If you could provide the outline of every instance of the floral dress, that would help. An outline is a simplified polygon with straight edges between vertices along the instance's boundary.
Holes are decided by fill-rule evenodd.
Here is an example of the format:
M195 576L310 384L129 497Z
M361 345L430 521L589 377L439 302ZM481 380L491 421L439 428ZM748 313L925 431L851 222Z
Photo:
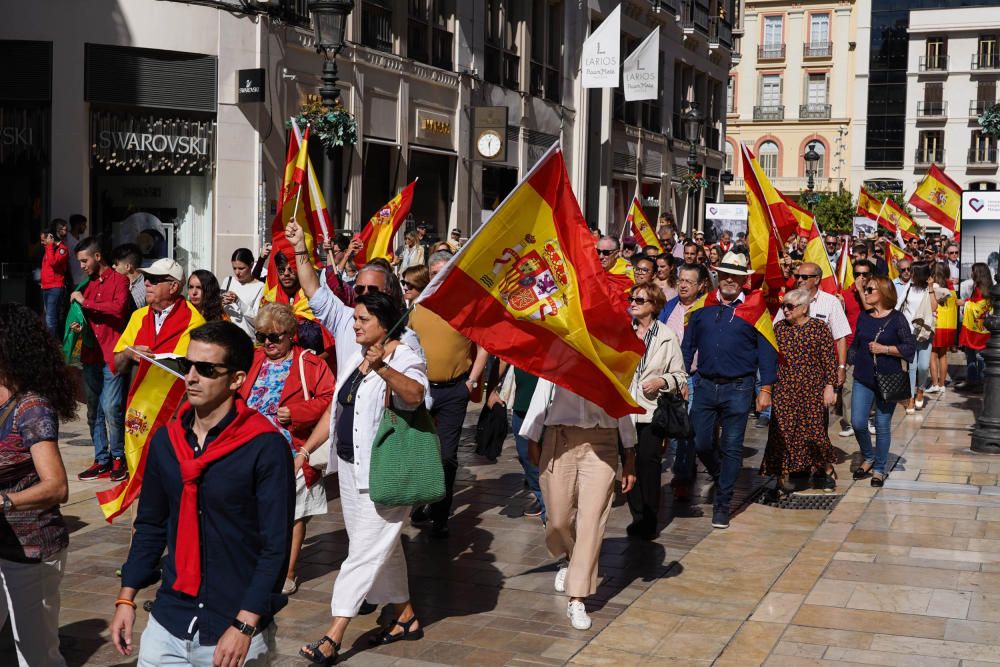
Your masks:
M270 421L286 439L291 444L292 438L290 431L277 421L277 413L282 392L292 366L293 357L281 362L273 362L269 360L265 360L256 380L247 397L247 405L256 410Z
M836 462L836 452L828 437L827 410L823 403L824 386L836 383L836 355L834 343L829 327L819 319L811 318L798 327L784 320L775 324L774 329L781 357L778 368L777 381L773 391L773 406L767 445L760 470L763 475L786 476L790 473L825 468L826 464Z

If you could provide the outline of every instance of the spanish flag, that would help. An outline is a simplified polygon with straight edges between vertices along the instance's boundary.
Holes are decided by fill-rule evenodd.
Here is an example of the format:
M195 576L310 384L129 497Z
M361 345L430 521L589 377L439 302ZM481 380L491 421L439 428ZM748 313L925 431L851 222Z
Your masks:
M855 281L850 252L850 239L845 239L842 247L837 269L837 279L843 292L852 289Z
M858 203L856 213L859 216L864 216L874 220L878 220L882 211L883 201L878 199L870 194L864 187L861 187L858 199Z
M124 511L138 496L142 483L148 442L156 431L168 422L183 398L186 390L184 381L145 360L141 360L129 390L125 412L125 457L130 477L113 488L95 494L109 523ZM122 352L129 346L149 346L152 355L167 353L181 356L186 354L191 331L206 322L187 300L179 298L156 333L153 312L148 306L135 311L114 349L115 353Z
M808 239L807 246L804 253L803 262L812 263L820 267L822 274L820 282L820 289L831 294L839 293L839 287L822 238L820 235L818 226L812 213L796 204L786 196L782 195L788 207L798 222L798 234Z
M798 233L799 222L787 204L787 199L770 182L753 154L745 145L741 145L744 179L748 210L748 239L750 254L750 263L755 272L752 277L752 284L763 289L770 308L776 310L778 306L778 295L786 283L780 264L784 243L792 236Z
M909 199L909 203L927 214L929 218L948 230L954 235L959 232L960 228L959 216L962 188L934 164Z
M645 348L633 332L628 314L613 305L609 281L599 261L591 235L569 183L561 148L557 141L423 292L418 301L467 337L510 364L559 385L600 406L613 418L641 412L628 387Z
M417 179L407 185L394 197L373 215L359 236L364 246L360 252L353 257L355 265L360 268L375 258L393 259L392 241L409 212L412 204L414 187Z
M906 260L913 261L913 256L891 242L885 238L885 258L888 268L888 277L893 280L899 277L899 272L896 267L896 263L901 260Z
M765 296L761 290L754 290L744 293L744 301L734 309L735 316L747 322L752 326L778 351L778 347L773 327L773 322L766 306ZM693 312L703 307L717 305L721 303L718 296L718 290L711 290L696 301L685 314L685 324L686 326Z
M961 331L959 335L959 345L975 350L984 350L991 336L985 325L985 318L990 314L992 310L990 301L981 294L980 290L976 287L970 299L965 302Z
M655 247L661 254L663 251L661 245L644 212L641 206L638 192L637 191L632 200L627 214L626 223L627 227L636 239L639 246L643 248L651 246Z
M884 205L884 209L882 213L882 219L888 222L887 228L892 232L897 233L905 239L914 238L918 238L920 233L919 228L912 219L894 199L887 198Z

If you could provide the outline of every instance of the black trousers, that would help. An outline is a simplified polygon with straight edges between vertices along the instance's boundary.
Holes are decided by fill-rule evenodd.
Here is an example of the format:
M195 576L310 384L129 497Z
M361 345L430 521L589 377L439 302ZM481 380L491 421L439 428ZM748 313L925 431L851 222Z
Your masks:
M656 436L653 432L649 423L636 424L638 440L635 448L636 466L636 483L634 489L627 494L627 498L634 522L645 529L652 530L656 529L661 495L661 466L664 438Z
M446 494L444 498L431 506L430 517L435 525L446 525L451 511L453 500L453 490L458 468L458 447L469 401L469 391L465 381L460 381L453 385L444 387L431 386L431 395L434 402L430 413L435 420L441 445L441 453L444 470Z

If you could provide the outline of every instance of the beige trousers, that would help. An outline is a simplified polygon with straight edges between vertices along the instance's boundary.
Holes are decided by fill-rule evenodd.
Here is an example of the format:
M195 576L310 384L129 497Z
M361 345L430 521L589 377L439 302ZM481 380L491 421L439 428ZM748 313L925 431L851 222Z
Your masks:
M618 466L617 429L547 426L544 433L540 463L540 484L547 511L546 546L553 557L567 556L569 563L566 584L567 596L583 598L595 594L598 584L598 560L613 497L614 483Z

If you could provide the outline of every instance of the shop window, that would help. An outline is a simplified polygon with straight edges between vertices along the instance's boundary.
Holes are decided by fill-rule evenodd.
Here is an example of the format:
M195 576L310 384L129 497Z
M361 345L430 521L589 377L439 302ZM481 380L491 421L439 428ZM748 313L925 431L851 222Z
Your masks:
M778 177L778 169L779 147L774 141L766 141L760 145L758 153L758 161L765 175L770 179Z
M362 37L361 42L363 46L389 53L393 52L392 11L391 0L365 0L362 10Z
M484 79L488 82L514 90L519 90L519 58L517 44L517 3L513 0L486 0L486 35L484 49Z
M419 186L414 189L414 196L411 209L415 221L424 221L431 225L431 236L437 239L446 238L451 215L451 206L454 199L454 186L456 157L427 152L414 149L410 151L407 183L420 176Z
M557 103L561 101L562 34L564 15L564 6L561 0L537 0L532 4L531 46L530 90L531 94Z
M414 60L447 70L453 69L453 35L451 25L455 15L454 0L409 0L409 12L407 42L407 55Z

